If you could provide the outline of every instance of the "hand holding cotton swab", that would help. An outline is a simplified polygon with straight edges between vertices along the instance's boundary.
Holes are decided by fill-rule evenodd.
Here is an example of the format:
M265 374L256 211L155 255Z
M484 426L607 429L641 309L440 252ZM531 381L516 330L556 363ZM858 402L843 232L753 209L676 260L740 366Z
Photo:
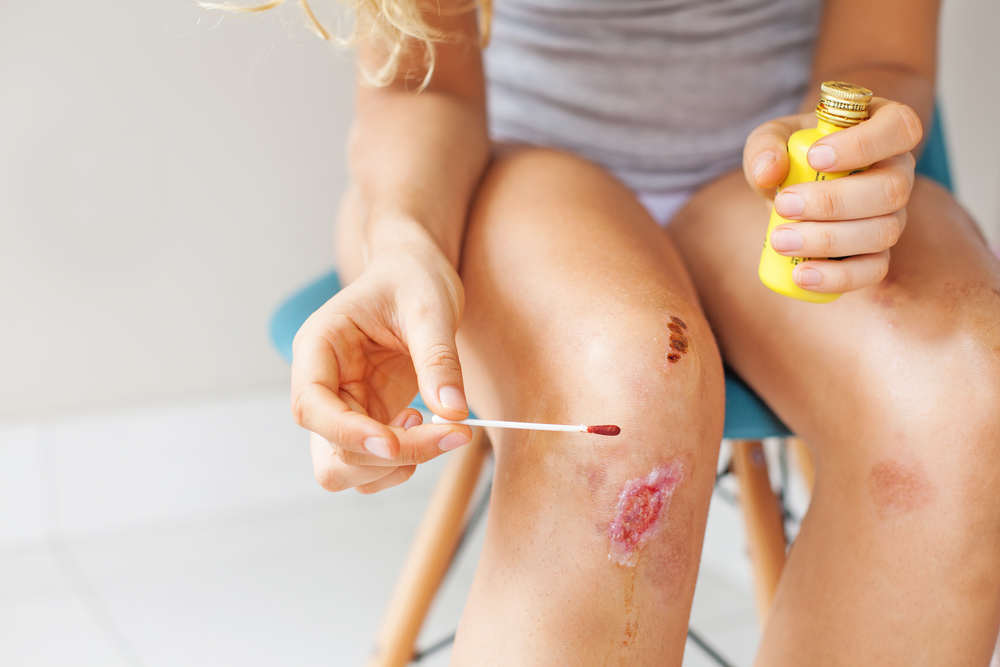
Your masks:
M552 431L579 432L610 436L617 436L620 432L620 427L616 425L587 425L583 424L573 425L538 423L480 419L448 420L433 414L431 420L434 424L463 424L473 426Z

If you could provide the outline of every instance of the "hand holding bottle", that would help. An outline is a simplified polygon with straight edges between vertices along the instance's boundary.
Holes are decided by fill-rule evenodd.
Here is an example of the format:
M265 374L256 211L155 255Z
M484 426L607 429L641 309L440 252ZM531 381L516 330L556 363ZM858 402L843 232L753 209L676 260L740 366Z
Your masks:
M898 240L906 223L906 208L914 180L915 160L911 152L922 138L921 122L915 111L906 105L875 97L870 101L870 119L848 128L823 134L807 149L808 168L833 176L862 169L866 170L846 178L799 183L781 188L774 200L775 212L787 221L770 230L769 244L778 255L799 258L790 274L794 282L784 294L811 301L831 301L837 294L876 284L887 275L890 249ZM789 175L789 137L797 131L817 126L814 114L801 114L772 120L756 128L746 140L743 163L744 173L751 186L768 197Z

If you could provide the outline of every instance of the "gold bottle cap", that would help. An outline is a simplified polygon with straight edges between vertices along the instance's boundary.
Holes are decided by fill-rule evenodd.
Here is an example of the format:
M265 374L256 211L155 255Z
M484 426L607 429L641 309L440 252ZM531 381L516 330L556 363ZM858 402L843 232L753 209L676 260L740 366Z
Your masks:
M869 104L873 96L873 92L864 87L840 81L826 81L821 84L820 99L815 111L816 115L821 119L841 127L853 126L869 117Z

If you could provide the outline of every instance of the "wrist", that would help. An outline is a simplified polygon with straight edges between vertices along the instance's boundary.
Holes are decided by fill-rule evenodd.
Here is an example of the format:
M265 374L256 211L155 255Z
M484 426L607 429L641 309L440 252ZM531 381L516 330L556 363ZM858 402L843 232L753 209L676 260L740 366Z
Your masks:
M442 251L428 230L417 221L407 218L384 219L371 245L366 244L367 255L363 271L379 282L393 286L394 294L401 295L428 294L435 293L448 299L457 318L461 312L464 302L464 290L455 265Z
M391 258L403 256L446 261L452 267L457 266L459 250L458 243L446 238L440 238L414 215L398 212L385 212L377 213L373 211L366 220L363 240L364 252L368 262L387 257Z

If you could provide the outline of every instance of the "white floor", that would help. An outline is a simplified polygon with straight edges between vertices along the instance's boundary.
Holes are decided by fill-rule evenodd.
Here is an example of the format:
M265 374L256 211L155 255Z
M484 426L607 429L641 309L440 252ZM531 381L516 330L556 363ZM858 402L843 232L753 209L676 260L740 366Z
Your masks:
M0 429L0 664L34 666L65 665L359 665L368 653L379 617L429 492L441 468L440 461L426 465L407 484L376 496L324 493L313 483L304 438L290 420L283 392L240 399ZM715 497L691 625L734 664L749 666L758 637L739 518L730 505ZM420 643L425 646L454 630L473 571L482 536L478 531L453 569L426 625ZM695 667L715 664L691 643L684 664ZM425 660L422 664L446 665L446 650Z

